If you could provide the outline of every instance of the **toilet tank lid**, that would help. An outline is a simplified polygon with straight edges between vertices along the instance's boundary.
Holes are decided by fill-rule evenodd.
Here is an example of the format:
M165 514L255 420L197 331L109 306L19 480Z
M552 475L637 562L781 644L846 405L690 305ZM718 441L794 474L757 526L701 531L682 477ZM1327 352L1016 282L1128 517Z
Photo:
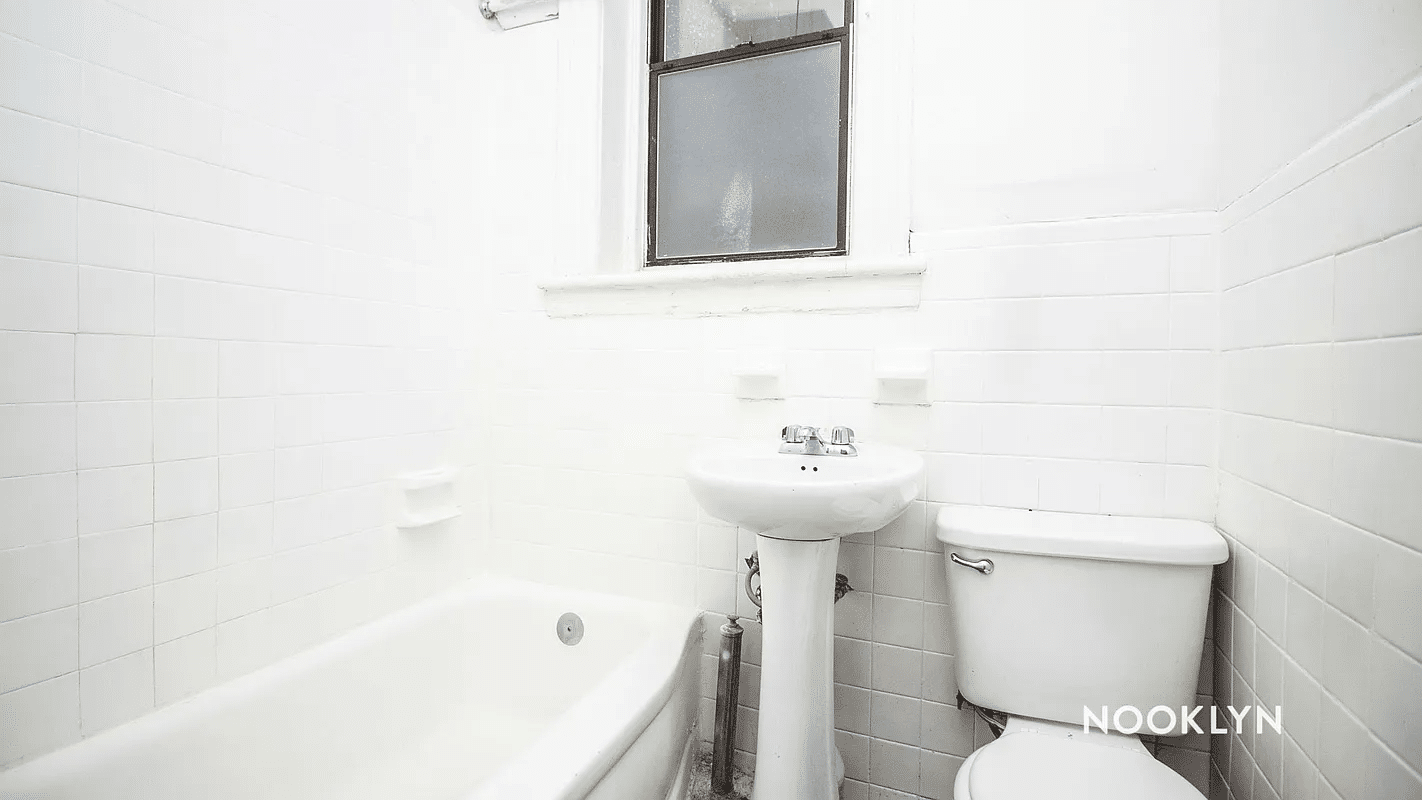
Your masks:
M1224 562L1229 554L1224 538L1210 524L1192 520L1038 511L980 506L949 505L942 508L937 517L937 538L945 544L1006 552L1102 560L1184 565L1211 565Z

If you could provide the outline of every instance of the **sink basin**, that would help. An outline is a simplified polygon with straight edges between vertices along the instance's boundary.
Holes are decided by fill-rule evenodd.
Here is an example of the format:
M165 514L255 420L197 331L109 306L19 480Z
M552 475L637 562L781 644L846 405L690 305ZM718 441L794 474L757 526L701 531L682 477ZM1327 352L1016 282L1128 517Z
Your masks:
M917 496L923 469L923 459L912 451L887 445L860 444L855 457L815 456L778 453L778 442L724 444L706 448L694 454L687 466L687 479L692 492L703 508L714 516L770 538L797 540L821 540L877 530L892 522Z

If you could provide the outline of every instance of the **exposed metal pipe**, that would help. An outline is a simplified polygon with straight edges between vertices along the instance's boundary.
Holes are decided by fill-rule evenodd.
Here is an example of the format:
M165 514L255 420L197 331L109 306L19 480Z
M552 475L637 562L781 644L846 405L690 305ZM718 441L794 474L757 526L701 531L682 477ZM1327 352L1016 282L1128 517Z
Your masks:
M712 766L712 788L715 792L729 794L733 788L733 758L740 671L741 652L743 628L738 625L736 615L727 615L728 622L720 627L721 636L717 686Z

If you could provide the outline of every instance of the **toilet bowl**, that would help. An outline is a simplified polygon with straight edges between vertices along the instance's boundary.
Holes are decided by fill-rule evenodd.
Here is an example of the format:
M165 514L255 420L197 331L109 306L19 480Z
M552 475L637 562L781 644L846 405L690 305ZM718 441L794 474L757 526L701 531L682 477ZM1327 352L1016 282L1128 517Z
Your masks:
M1201 791L1153 757L1136 735L1114 729L1114 721L1088 731L1083 723L1088 711L1115 709L1183 708L1194 703L1213 566L1227 559L1227 546L1217 531L1204 522L950 505L939 510L936 537L943 543L956 678L961 697L978 707L998 712L1008 719L1002 736L971 754L961 767L954 785L954 800L1202 800Z
M1155 759L1136 736L1116 733L1084 732L1081 727L1041 720L1012 717L1001 737L971 754L960 768L954 786L954 800L1169 800L1200 800L1204 796L1191 784L1167 766Z

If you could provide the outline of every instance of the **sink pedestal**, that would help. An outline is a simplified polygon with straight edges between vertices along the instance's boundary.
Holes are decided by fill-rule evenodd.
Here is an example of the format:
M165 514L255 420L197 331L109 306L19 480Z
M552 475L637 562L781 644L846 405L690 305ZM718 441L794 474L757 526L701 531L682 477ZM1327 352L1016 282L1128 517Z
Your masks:
M755 779L751 800L835 800L844 769L833 739L833 616L838 537L821 540L785 540L757 534L762 593L762 665Z

